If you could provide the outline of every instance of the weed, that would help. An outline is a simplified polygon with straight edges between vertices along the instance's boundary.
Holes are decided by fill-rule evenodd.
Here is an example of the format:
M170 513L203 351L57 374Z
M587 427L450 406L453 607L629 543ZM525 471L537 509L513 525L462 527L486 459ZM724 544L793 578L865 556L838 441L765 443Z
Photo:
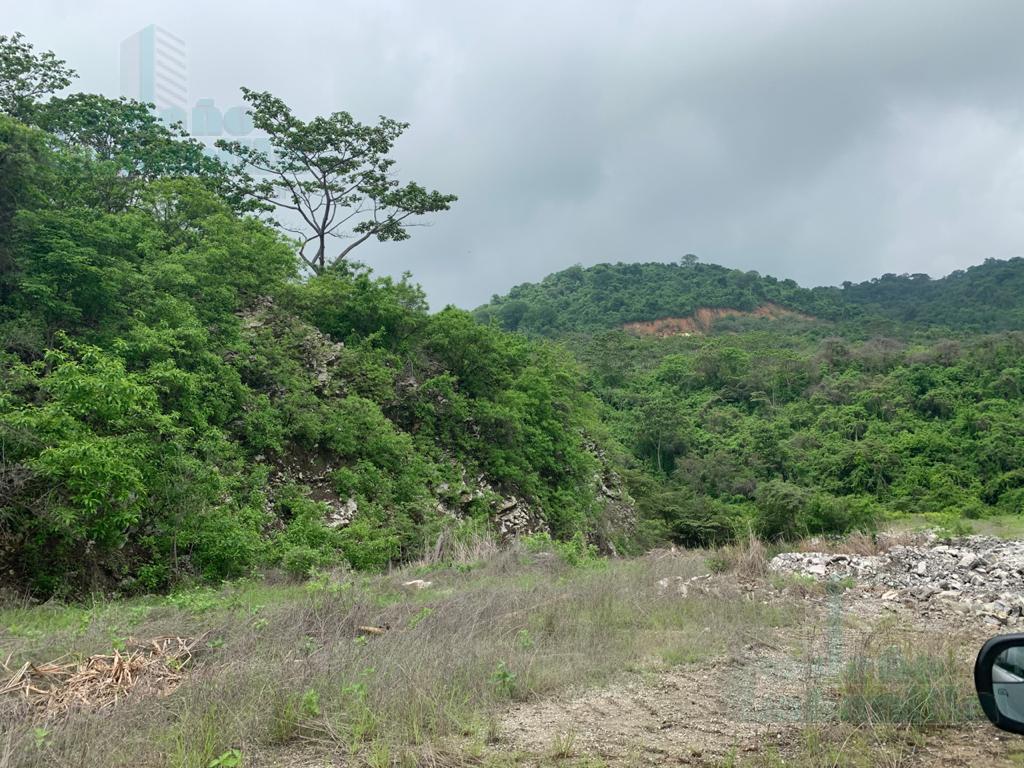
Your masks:
M302 696L300 703L300 710L302 715L308 718L320 717L321 713L320 700L319 693L314 689L308 689Z
M513 698L515 693L517 676L514 672L510 671L505 661L499 661L490 679L491 683L499 694L507 698Z
M237 749L230 749L212 760L208 764L208 768L237 768L242 765L243 756L241 751Z
M40 750L44 749L48 744L50 735L50 731L46 727L37 726L32 729L33 742L35 749Z
M563 733L557 733L554 737L550 752L551 757L556 760L562 760L571 758L575 755L576 736L575 731L570 731Z
M421 622L434 613L433 609L429 607L423 607L420 611L409 620L408 627L409 629L413 629Z

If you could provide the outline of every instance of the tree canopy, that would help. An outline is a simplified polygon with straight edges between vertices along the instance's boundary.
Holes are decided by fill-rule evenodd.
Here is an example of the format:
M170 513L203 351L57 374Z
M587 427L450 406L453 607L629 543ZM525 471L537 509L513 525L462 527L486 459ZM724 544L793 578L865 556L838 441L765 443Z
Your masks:
M403 185L393 177L394 160L389 156L395 142L409 125L382 116L376 125L363 125L343 110L305 122L297 117L281 99L269 93L242 88L254 126L268 135L271 151L238 141L220 140L216 145L238 159L233 168L234 183L244 196L265 212L285 212L274 223L299 238L299 256L316 275L349 257L353 250L371 238L381 241L400 241L410 238L408 229L426 214L447 210L457 196L428 190L412 181ZM344 242L332 250L331 243L335 238Z

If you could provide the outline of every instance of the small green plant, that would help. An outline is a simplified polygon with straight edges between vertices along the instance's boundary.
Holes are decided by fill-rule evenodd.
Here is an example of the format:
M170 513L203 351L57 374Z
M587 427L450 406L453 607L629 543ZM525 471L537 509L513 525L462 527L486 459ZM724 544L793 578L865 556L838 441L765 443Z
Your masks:
M429 607L423 607L420 611L409 620L408 628L413 629L421 622L433 614L434 610Z
M517 647L523 650L528 650L534 648L536 644L534 639L529 630L524 628L522 629L516 634L515 641Z
M576 735L574 731L571 730L564 733L556 733L553 739L551 750L551 758L557 760L565 760L573 757L575 753Z
M191 613L198 614L206 612L217 606L221 601L221 596L217 590L207 587L201 587L192 589L182 590L171 594L164 598L168 604Z
M730 570L731 566L730 560L720 553L716 552L705 559L705 565L709 572L716 574L724 573Z
M212 760L208 764L208 768L240 768L243 763L243 755L241 750L233 748L228 750Z
M381 740L375 740L371 746L365 758L369 768L390 768L394 763L389 745L385 742Z
M300 711L302 715L308 718L320 717L321 713L320 697L318 692L314 689L308 689L302 696L300 703Z
M316 567L309 571L308 579L305 586L308 591L313 594L321 594L336 595L352 588L352 584L350 581L342 581L335 577L330 570L323 570Z
M517 675L508 668L507 664L503 661L499 661L490 679L491 684L502 697L510 698L514 698L516 690L516 685Z
M358 680L342 687L342 695L349 699L348 714L350 718L349 729L351 741L350 747L352 752L356 752L359 744L370 740L378 733L378 722L377 715L369 705L369 689L368 680L377 672L373 667L368 667L361 672Z
M837 579L831 579L825 583L825 590L828 595L839 595L856 586L856 581L851 577L845 577Z
M48 729L40 726L41 727L34 727L32 731L34 747L38 750L42 750L48 745L50 733Z

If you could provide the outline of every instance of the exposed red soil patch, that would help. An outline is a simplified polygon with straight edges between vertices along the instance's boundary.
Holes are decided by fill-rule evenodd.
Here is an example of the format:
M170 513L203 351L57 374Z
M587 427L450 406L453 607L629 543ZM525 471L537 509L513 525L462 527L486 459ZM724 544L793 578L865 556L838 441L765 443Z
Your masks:
M794 311L773 303L767 303L751 311L746 311L729 308L715 308L707 307L699 308L694 314L684 317L670 317L653 320L628 323L623 326L624 330L641 335L664 337L678 335L704 334L710 331L716 320L726 317L751 317L769 319L780 319L784 318L811 321L814 317Z

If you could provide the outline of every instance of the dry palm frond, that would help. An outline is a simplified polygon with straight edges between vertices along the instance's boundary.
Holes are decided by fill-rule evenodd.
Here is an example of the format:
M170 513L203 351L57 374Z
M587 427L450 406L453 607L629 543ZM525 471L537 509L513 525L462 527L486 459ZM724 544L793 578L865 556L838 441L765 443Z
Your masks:
M73 709L103 710L113 707L134 691L167 695L183 681L182 670L189 664L199 640L176 637L160 637L144 643L129 641L124 650L116 650L111 654L96 654L81 661L64 663L57 661L38 665L27 662L14 671L4 663L0 666L9 677L0 684L0 696L20 695L31 705L48 715L63 713Z

